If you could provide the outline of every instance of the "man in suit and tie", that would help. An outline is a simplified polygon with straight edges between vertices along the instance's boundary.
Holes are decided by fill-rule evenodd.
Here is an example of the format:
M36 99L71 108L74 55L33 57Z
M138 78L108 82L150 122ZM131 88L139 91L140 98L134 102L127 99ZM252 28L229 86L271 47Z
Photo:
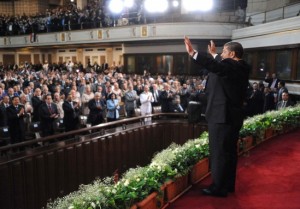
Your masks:
M186 110L187 109L190 97L190 93L188 87L186 83L183 83L179 93L180 97L181 105L184 110Z
M283 109L287 107L293 106L293 104L289 99L289 93L286 91L285 90L282 94L282 100L277 103L277 105L276 109L278 110Z
M276 75L276 73L273 73L271 78L269 74L269 73L266 73L265 82L269 83L268 84L268 86L272 91L273 92L277 92L277 89L279 80Z
M288 92L288 90L285 86L285 81L282 80L278 82L278 88L277 99L277 103L281 101L282 99L282 93L284 92Z
M130 82L128 85L128 90L125 94L125 108L127 115L128 118L135 116L136 100L140 97L136 94L138 93L133 89L133 86Z
M239 131L243 123L243 103L246 97L246 93L247 89L250 66L242 59L243 53L243 48L241 44L237 42L229 42L224 45L221 56L222 61L216 51L216 46L212 40L208 46L208 52L199 52L195 51L188 37L185 37L184 42L188 53L195 62L209 71L209 78L206 85L207 105L205 116L208 123L210 157L212 181L212 184L207 188L202 190L202 194L211 196L226 197L228 193L235 192L235 185L237 161L237 143L239 136Z
M180 113L184 113L184 111L185 111L181 105L180 96L178 95L176 95L174 100L173 111L171 112Z
M64 102L63 105L64 115L63 122L65 127L65 131L67 132L70 131L75 130L78 128L79 124L79 106L78 102L74 101L72 101L72 95L73 94L69 93L67 98Z
M88 103L88 107L90 111L89 110L88 121L92 126L97 125L103 122L104 120L103 115L103 111L105 108L105 102L102 97L101 99L101 94L100 92L96 92L93 99L91 99Z
M54 127L56 119L60 116L59 115L58 110L56 104L53 103L51 94L49 94L45 96L45 101L44 103L40 105L39 110L40 122L42 134L43 137L53 135L54 133Z
M23 105L20 105L20 101L18 96L14 96L12 99L12 104L8 107L6 108L7 116L7 122L11 139L11 144L17 143L25 141L25 126L24 119L25 109Z
M164 91L161 92L159 99L161 103L161 112L166 113L172 112L173 102L173 100L175 96L174 91L173 93L170 89L170 85L166 83L164 83Z
M157 84L153 83L152 85L151 92L153 94L154 102L152 102L152 107L159 106L160 106L160 103L159 98L161 93L162 92L158 89Z

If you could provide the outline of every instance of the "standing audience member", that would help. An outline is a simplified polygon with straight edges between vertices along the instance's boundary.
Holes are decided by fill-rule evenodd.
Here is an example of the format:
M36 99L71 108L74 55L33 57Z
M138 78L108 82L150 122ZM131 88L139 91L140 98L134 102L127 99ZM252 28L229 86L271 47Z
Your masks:
M55 122L57 118L58 120L59 115L57 107L52 101L52 97L51 94L47 94L49 95L45 95L45 102L41 105L39 109L40 121L41 129L43 138L44 137L53 135L55 131L54 128Z
M152 108L151 104L154 100L152 93L149 90L149 86L147 85L144 86L144 90L140 95L140 101L141 105L140 108L141 112L141 116L143 116L148 115L152 113ZM145 118L145 121L151 121L151 118Z
M160 102L159 99L161 92L158 88L157 84L153 83L155 84L152 84L152 88L151 90L153 97L154 100L151 105L153 106L151 107L160 106Z
M125 108L127 115L128 118L135 116L136 100L139 98L136 91L134 89L133 91L133 86L130 82L128 86L128 90L125 94Z
M94 93L92 91L91 86L87 85L85 88L85 92L83 94L81 98L82 108L82 114L85 115L89 115L90 109L88 106L88 102L95 97Z
M272 92L276 93L277 91L278 84L279 80L276 75L276 73L273 73L271 77L270 78L270 74L268 73L266 73L265 82L269 83L268 84L269 89L270 88Z
M60 93L56 92L54 94L54 103L56 104L59 115L59 118L62 119L63 119L64 115L63 106L62 108L64 101L61 97ZM65 95L63 94L62 94L63 96Z
M25 141L25 125L24 121L25 109L23 105L20 105L20 101L18 96L14 96L12 99L12 104L6 109L7 115L7 121L9 129L9 131L11 139L11 144L17 143Z
M274 99L275 101L274 95L270 88L271 87L265 87L264 92L264 105L263 112L265 112L270 111L275 109L275 104Z
M264 96L263 92L262 92L258 89L258 85L255 81L252 86L252 93L251 91L250 96L247 100L247 106L248 112L247 116L249 116L251 117L258 114L262 114L263 113L264 101Z
M166 83L165 83L164 87L164 91L162 91L160 97L159 97L161 104L161 109L162 113L168 113L172 112L172 107L173 103L172 103L175 96L175 95L170 89L170 85Z
M75 130L78 128L79 124L79 105L77 102L73 101L72 100L72 96L70 92L66 100L63 104L64 115L63 122L65 127L65 131L67 132L70 131Z
M285 86L285 81L282 80L278 82L278 88L277 99L277 103L281 101L282 99L282 93L284 92L288 92L288 90Z
M120 107L119 104L119 100L117 98L115 93L111 93L109 96L109 97L107 101L107 121L110 122L115 121L119 119L119 111Z
M40 88L36 88L34 92L34 95L31 100L32 101L33 113L32 122L36 122L39 121L40 117L39 116L39 108L42 103L43 103L41 95L41 90Z
M235 192L235 187L237 160L237 143L239 136L239 131L243 124L244 115L242 107L246 96L250 66L242 59L243 53L243 48L241 44L237 42L229 42L224 45L221 57L221 62L219 56L216 52L216 46L212 40L208 46L208 53L195 51L188 37L185 37L185 45L188 53L196 63L205 68L209 71L208 79L206 87L207 101L207 107L205 116L208 123L209 141L209 145L211 168L212 184L207 188L202 190L202 194L211 196L226 197L229 192Z
M186 83L183 83L182 87L179 94L180 96L181 105L184 110L186 110L188 106L190 95L190 91L189 93L188 87Z
M9 108L10 104L10 102L9 104L10 100L9 98L6 94L4 97L3 95L3 99L0 105L0 127L8 126L7 125L7 110L6 110L8 106Z
M94 98L89 101L88 104L89 111L88 118L88 123L91 123L92 126L100 124L104 122L103 113L103 111L105 107L105 103L103 99L101 98L101 94L100 92L96 92L94 95Z

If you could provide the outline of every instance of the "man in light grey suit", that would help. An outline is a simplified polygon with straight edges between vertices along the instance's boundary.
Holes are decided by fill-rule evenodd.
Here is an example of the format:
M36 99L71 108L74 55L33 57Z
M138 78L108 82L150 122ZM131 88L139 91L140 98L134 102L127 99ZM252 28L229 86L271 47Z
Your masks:
M125 108L127 115L127 117L131 117L135 116L136 100L139 98L136 91L134 90L133 89L133 85L130 83L128 86L128 90L125 94Z

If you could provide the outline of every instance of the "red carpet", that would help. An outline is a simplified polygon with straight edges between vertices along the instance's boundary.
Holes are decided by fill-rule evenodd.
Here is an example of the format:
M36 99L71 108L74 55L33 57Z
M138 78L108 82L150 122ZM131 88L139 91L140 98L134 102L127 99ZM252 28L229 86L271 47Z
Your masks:
M287 134L278 136L260 144L249 152L249 156L241 156L239 160L237 177L236 190L235 194L231 194L226 198L221 198L205 196L201 195L201 190L211 183L209 176L197 185L193 186L192 189L168 206L167 209L300 209L300 129Z

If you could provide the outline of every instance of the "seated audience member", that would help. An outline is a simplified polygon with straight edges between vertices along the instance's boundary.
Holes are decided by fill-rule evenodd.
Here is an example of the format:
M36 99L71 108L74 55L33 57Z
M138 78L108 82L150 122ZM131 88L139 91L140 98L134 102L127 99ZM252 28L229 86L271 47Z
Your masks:
M286 107L293 106L293 104L289 99L289 93L285 91L282 93L282 100L277 103L277 107L276 109L278 110L286 108Z
M185 111L181 105L180 98L179 96L176 96L174 100L173 108L173 112L179 113L183 113Z

